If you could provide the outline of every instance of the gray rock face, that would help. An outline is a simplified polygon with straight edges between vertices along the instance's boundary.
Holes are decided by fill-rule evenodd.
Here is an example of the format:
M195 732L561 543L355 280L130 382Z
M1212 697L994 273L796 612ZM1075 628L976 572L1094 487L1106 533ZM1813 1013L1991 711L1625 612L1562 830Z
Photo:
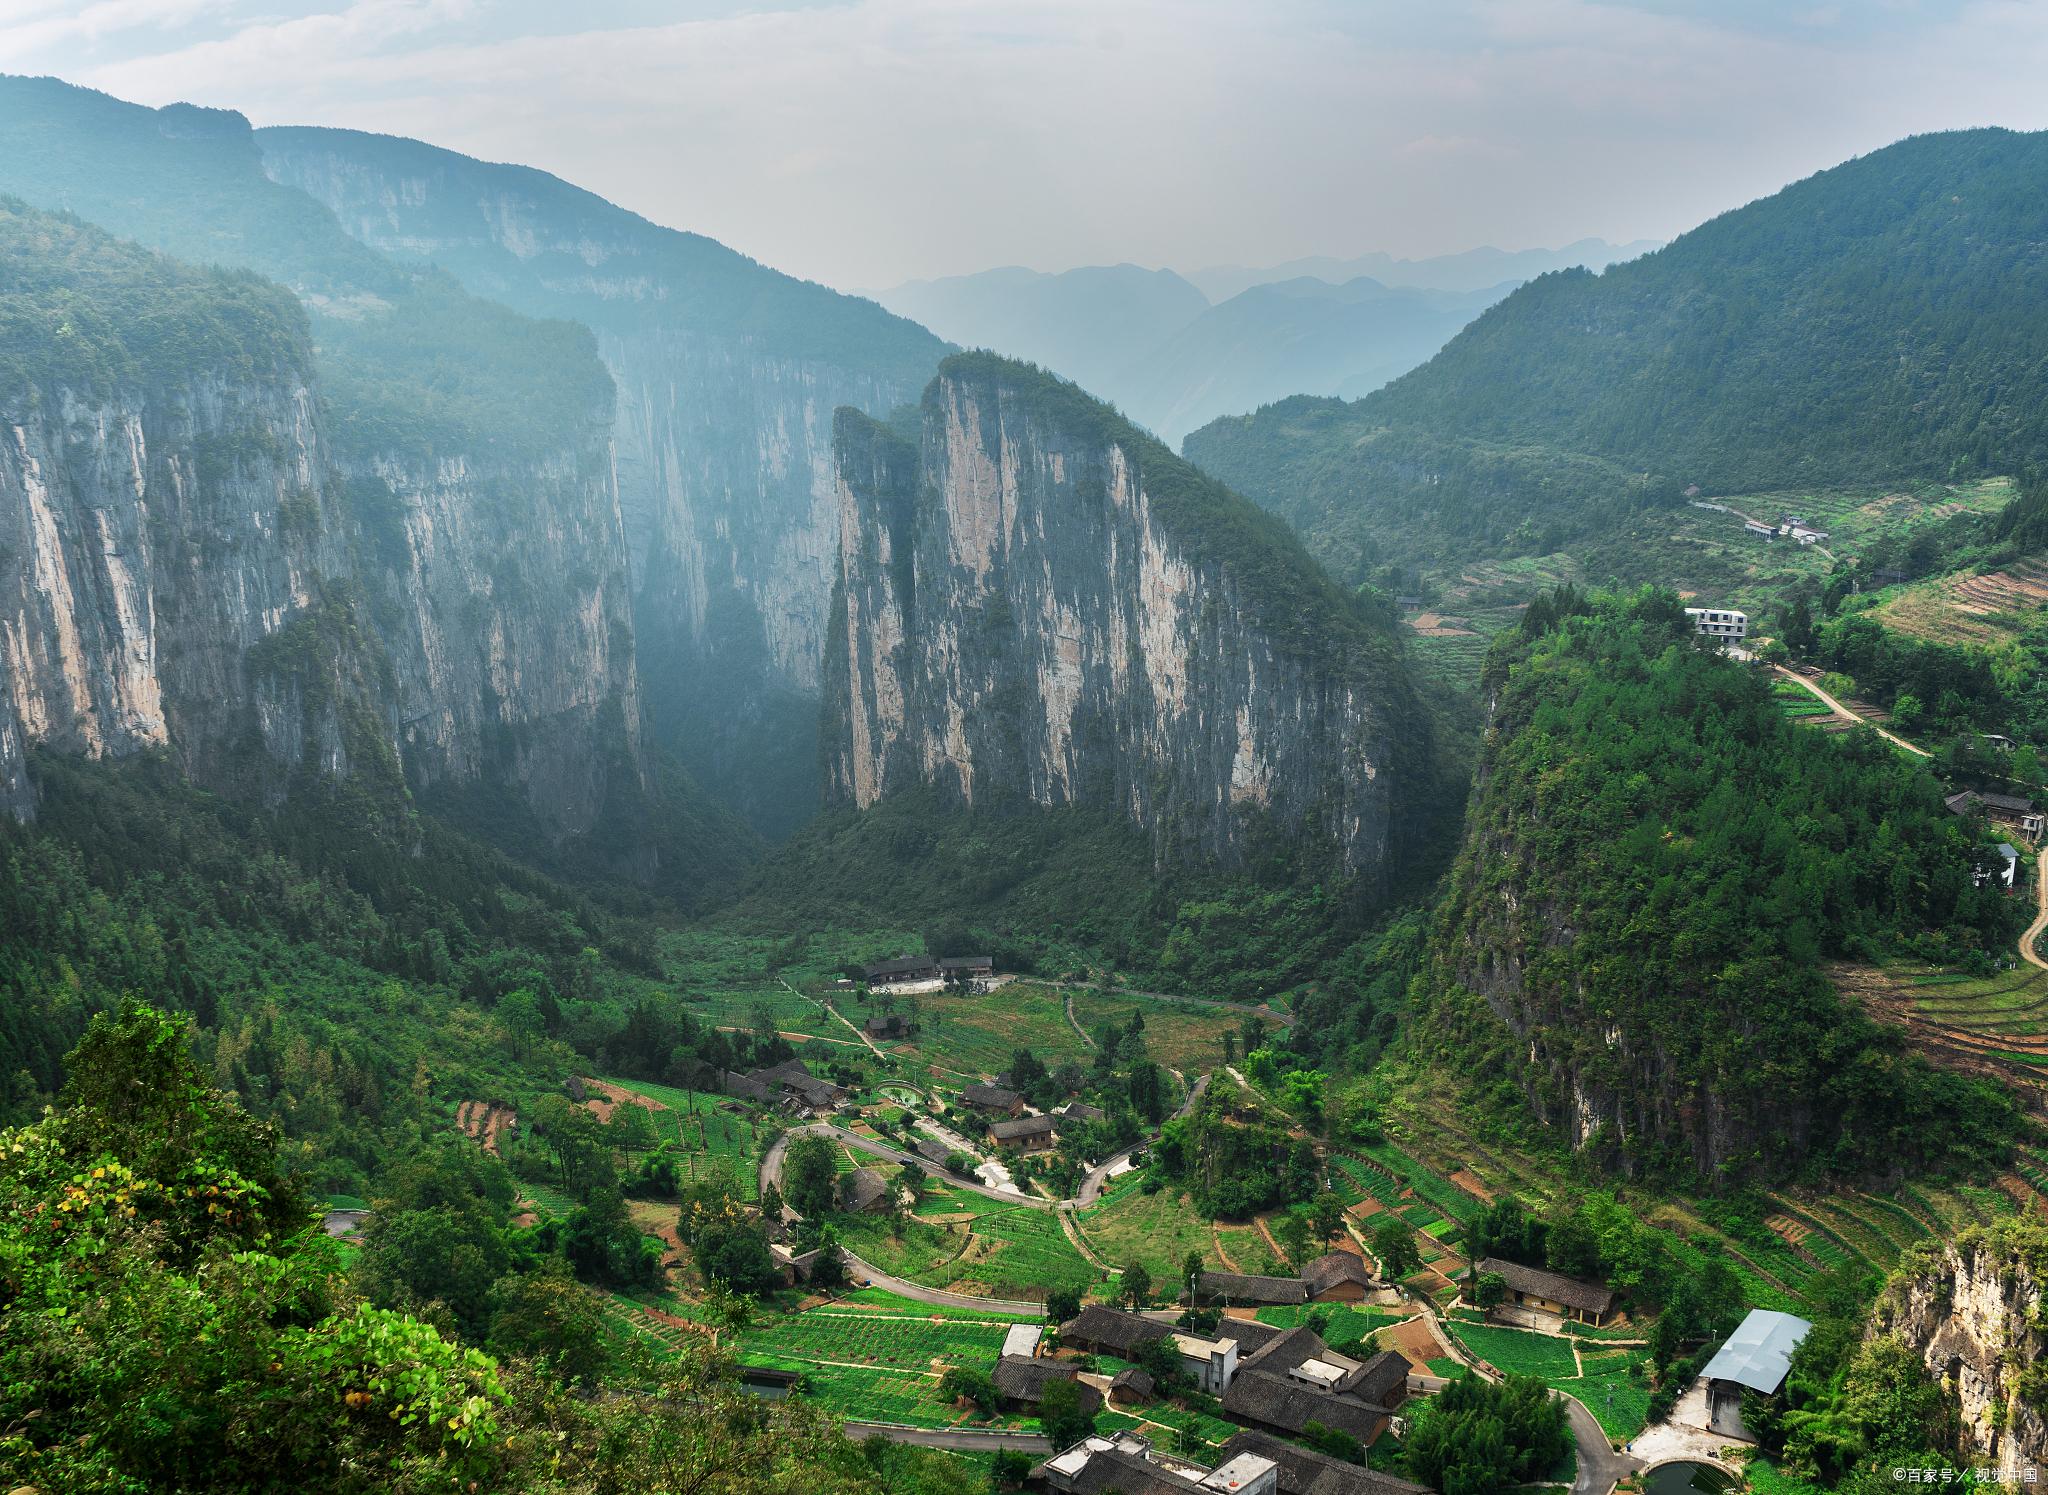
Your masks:
M541 172L480 162L410 141L316 128L259 131L267 172L329 207L352 236L398 260L436 263L472 291L530 314L570 318L590 326L619 391L615 436L620 497L630 555L633 612L651 723L702 779L769 831L793 828L815 805L817 711L827 618L837 573L838 495L831 448L832 412L844 404L879 414L914 399L945 348L927 332L868 303L775 273L706 238L664 229Z
M332 693L312 704L290 683L264 679L244 666L250 648L317 605L326 578L344 567L343 525L322 482L322 454L309 370L297 369L255 382L230 381L202 370L177 390L86 398L63 388L17 399L0 416L0 657L6 691L0 707L0 798L19 815L33 806L23 755L34 744L96 757L172 748L199 781L222 785L246 767L245 740L253 731L265 762L280 774L309 754L343 777L350 765Z
M570 835L594 824L615 773L638 773L638 700L623 544L610 468L608 410L575 449L502 468L455 456L426 467L387 459L344 470L324 438L310 368L235 379L200 368L175 386L87 397L60 387L24 391L0 417L0 806L25 816L34 805L24 756L36 744L99 758L168 749L198 783L275 799L299 771L337 779L384 775L401 762L414 787L488 782L513 787L548 831Z
M915 444L849 411L839 419L840 603L826 719L829 798L860 807L917 785L965 806L1080 805L1122 812L1151 833L1158 862L1242 866L1272 839L1323 850L1331 870L1376 892L1389 862L1396 734L1405 727L1404 680L1332 639L1310 648L1301 639L1322 632L1315 616L1283 636L1272 595L1247 570L1299 567L1309 601L1320 606L1319 576L1289 541L1238 554L1201 536L1242 503L1081 395L1029 368L978 355L947 362L927 393Z
M1961 1451L1973 1465L1989 1466L1996 1481L2018 1487L2027 1472L2048 1463L2048 1229L2035 1220L2003 1222L1966 1231L1956 1240L1922 1247L1920 1256L1905 1261L1878 1303L1872 1333L1897 1335L1953 1395L1958 1409Z

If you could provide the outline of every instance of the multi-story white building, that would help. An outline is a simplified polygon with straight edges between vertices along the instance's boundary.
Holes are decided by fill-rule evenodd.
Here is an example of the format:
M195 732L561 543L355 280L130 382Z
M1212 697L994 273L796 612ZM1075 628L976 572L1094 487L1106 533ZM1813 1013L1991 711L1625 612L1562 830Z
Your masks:
M1687 607L1685 611L1696 631L1705 636L1721 640L1739 641L1747 637L1748 619L1744 612L1728 609L1712 609Z

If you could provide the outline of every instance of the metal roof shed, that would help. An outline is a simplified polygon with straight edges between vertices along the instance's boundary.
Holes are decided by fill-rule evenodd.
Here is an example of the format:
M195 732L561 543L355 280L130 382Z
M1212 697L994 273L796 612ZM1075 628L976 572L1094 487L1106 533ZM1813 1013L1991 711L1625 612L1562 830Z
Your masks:
M1768 1394L1776 1392L1785 1379L1792 1353L1813 1327L1809 1322L1787 1313L1758 1309L1752 1311L1708 1363L1702 1374L1709 1381L1728 1381Z

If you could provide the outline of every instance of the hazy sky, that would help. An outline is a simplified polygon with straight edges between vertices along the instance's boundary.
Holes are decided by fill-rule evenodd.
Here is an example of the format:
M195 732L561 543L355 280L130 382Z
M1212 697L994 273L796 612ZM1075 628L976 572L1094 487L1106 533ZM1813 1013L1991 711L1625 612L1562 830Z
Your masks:
M707 233L781 268L843 286L871 286L1012 262L1048 269L1122 260L1189 268L1381 249L1403 254L1671 236L1710 215L1911 132L1976 124L2048 126L2048 2L1575 0L844 0L840 3L620 0L0 0L0 71L54 74L145 103L182 100L240 109L256 122L339 125L414 136L461 151L543 167L664 223Z

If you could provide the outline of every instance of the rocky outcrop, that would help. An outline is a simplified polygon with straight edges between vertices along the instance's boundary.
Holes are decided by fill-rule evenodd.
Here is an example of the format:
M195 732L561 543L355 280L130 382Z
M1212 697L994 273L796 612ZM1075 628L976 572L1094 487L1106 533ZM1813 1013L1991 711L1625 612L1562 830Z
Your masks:
M815 804L817 710L839 530L831 415L843 404L879 414L915 398L945 347L922 329L872 304L778 274L704 237L664 229L542 172L485 163L410 141L320 128L259 131L267 172L328 206L355 238L403 261L432 261L474 292L531 314L570 318L590 326L619 391L615 432L620 496L631 559L633 610L650 720L702 780L771 831L792 828Z
M2024 1473L2048 1465L2048 1226L2037 1220L1971 1228L1950 1242L1923 1247L1896 1272L1874 1312L1872 1334L1897 1334L1956 1399L1961 1453L1972 1467L1990 1466L1993 1479L2007 1486L2021 1486Z
M1285 844L1308 864L1376 893L1394 856L1392 808L1410 787L1396 767L1423 728L1393 642L1330 586L1287 533L1074 388L1033 368L982 354L950 358L926 392L916 429L902 435L848 410L839 416L840 588L826 732L828 796L856 807L914 788L967 808L1081 805L1121 813L1149 831L1158 863L1241 867Z

